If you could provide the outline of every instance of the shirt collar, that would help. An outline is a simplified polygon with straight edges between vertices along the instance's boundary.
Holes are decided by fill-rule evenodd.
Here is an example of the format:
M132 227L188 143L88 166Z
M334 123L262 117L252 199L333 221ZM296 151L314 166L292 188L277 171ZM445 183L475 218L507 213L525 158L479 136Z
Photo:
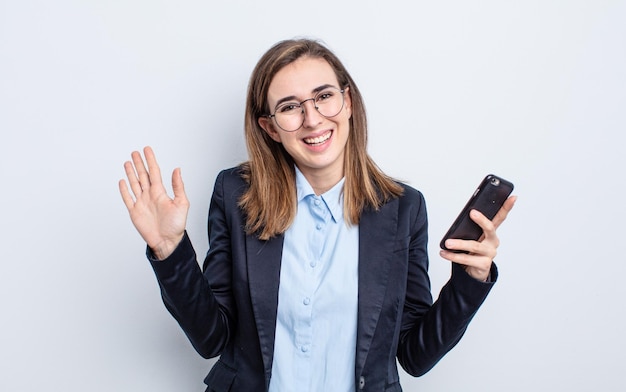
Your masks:
M343 220L343 187L345 180L344 176L340 181L328 191L319 196L323 200L331 214L334 221L339 222ZM308 196L316 197L313 188L300 170L295 166L296 181L297 199L298 203Z

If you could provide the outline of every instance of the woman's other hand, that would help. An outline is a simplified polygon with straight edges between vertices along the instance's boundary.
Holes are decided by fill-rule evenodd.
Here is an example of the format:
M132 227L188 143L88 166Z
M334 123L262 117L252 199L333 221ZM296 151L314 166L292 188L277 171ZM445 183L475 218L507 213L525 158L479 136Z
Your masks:
M132 160L123 163L130 187L130 191L125 180L119 180L119 187L123 201L127 208L134 226L158 259L163 259L170 255L183 238L189 207L189 203L185 193L181 173L179 167L173 171L172 178L173 199L168 196L162 182L161 173L153 151L150 147L145 147L143 151L145 158L145 164L140 153L136 151L131 153Z
M452 262L463 265L467 273L476 279L486 281L489 276L492 263L497 253L497 249L499 245L499 239L497 235L496 230L506 218L508 214L514 206L516 200L516 196L511 196L505 202L492 221L487 218L477 210L471 210L470 215L471 219L479 225L483 230L483 234L478 241L454 239L450 239L446 241L446 247L450 249L468 252L470 253L459 253L443 250L440 251L440 255L444 258Z

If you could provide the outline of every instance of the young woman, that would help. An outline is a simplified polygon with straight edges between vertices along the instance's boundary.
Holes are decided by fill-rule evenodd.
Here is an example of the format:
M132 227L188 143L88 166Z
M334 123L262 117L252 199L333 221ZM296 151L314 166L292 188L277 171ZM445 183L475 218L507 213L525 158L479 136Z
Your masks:
M120 191L133 223L148 245L147 254L157 276L164 303L202 357L221 356L205 380L209 391L401 391L395 358L411 375L423 375L457 343L498 276L493 262L499 242L496 229L514 205L515 197L510 197L492 222L475 210L471 218L485 230L481 241L449 240L448 248L470 253L440 252L452 265L452 274L436 302L432 301L428 274L427 219L423 196L417 190L397 182L380 171L366 152L367 128L364 106L358 87L336 56L320 43L309 40L287 40L274 45L260 60L250 78L246 107L245 132L250 160L217 176L209 211L209 249L201 271L185 229L188 204L179 168L172 173L173 199L165 193L155 155L149 147L144 149L145 161L137 151L125 165L128 182L120 181Z

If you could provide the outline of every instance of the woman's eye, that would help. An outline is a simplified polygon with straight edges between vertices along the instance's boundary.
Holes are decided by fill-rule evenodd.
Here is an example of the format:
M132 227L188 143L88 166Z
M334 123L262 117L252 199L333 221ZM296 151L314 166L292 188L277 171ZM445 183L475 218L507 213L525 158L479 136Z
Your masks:
M324 101L332 97L333 95L333 93L331 92L323 92L318 95L316 100L317 102L322 101Z
M280 107L279 107L278 111L281 113L291 113L296 112L300 109L300 105L295 103L290 103L292 104L286 104Z

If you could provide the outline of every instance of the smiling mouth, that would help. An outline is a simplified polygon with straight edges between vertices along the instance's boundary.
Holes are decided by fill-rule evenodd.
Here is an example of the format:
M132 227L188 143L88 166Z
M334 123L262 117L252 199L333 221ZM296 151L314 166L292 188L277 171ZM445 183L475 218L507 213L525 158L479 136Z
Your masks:
M333 131L329 131L324 134L320 136L313 138L306 138L302 140L306 143L306 144L314 146L322 144L328 140L331 136Z

